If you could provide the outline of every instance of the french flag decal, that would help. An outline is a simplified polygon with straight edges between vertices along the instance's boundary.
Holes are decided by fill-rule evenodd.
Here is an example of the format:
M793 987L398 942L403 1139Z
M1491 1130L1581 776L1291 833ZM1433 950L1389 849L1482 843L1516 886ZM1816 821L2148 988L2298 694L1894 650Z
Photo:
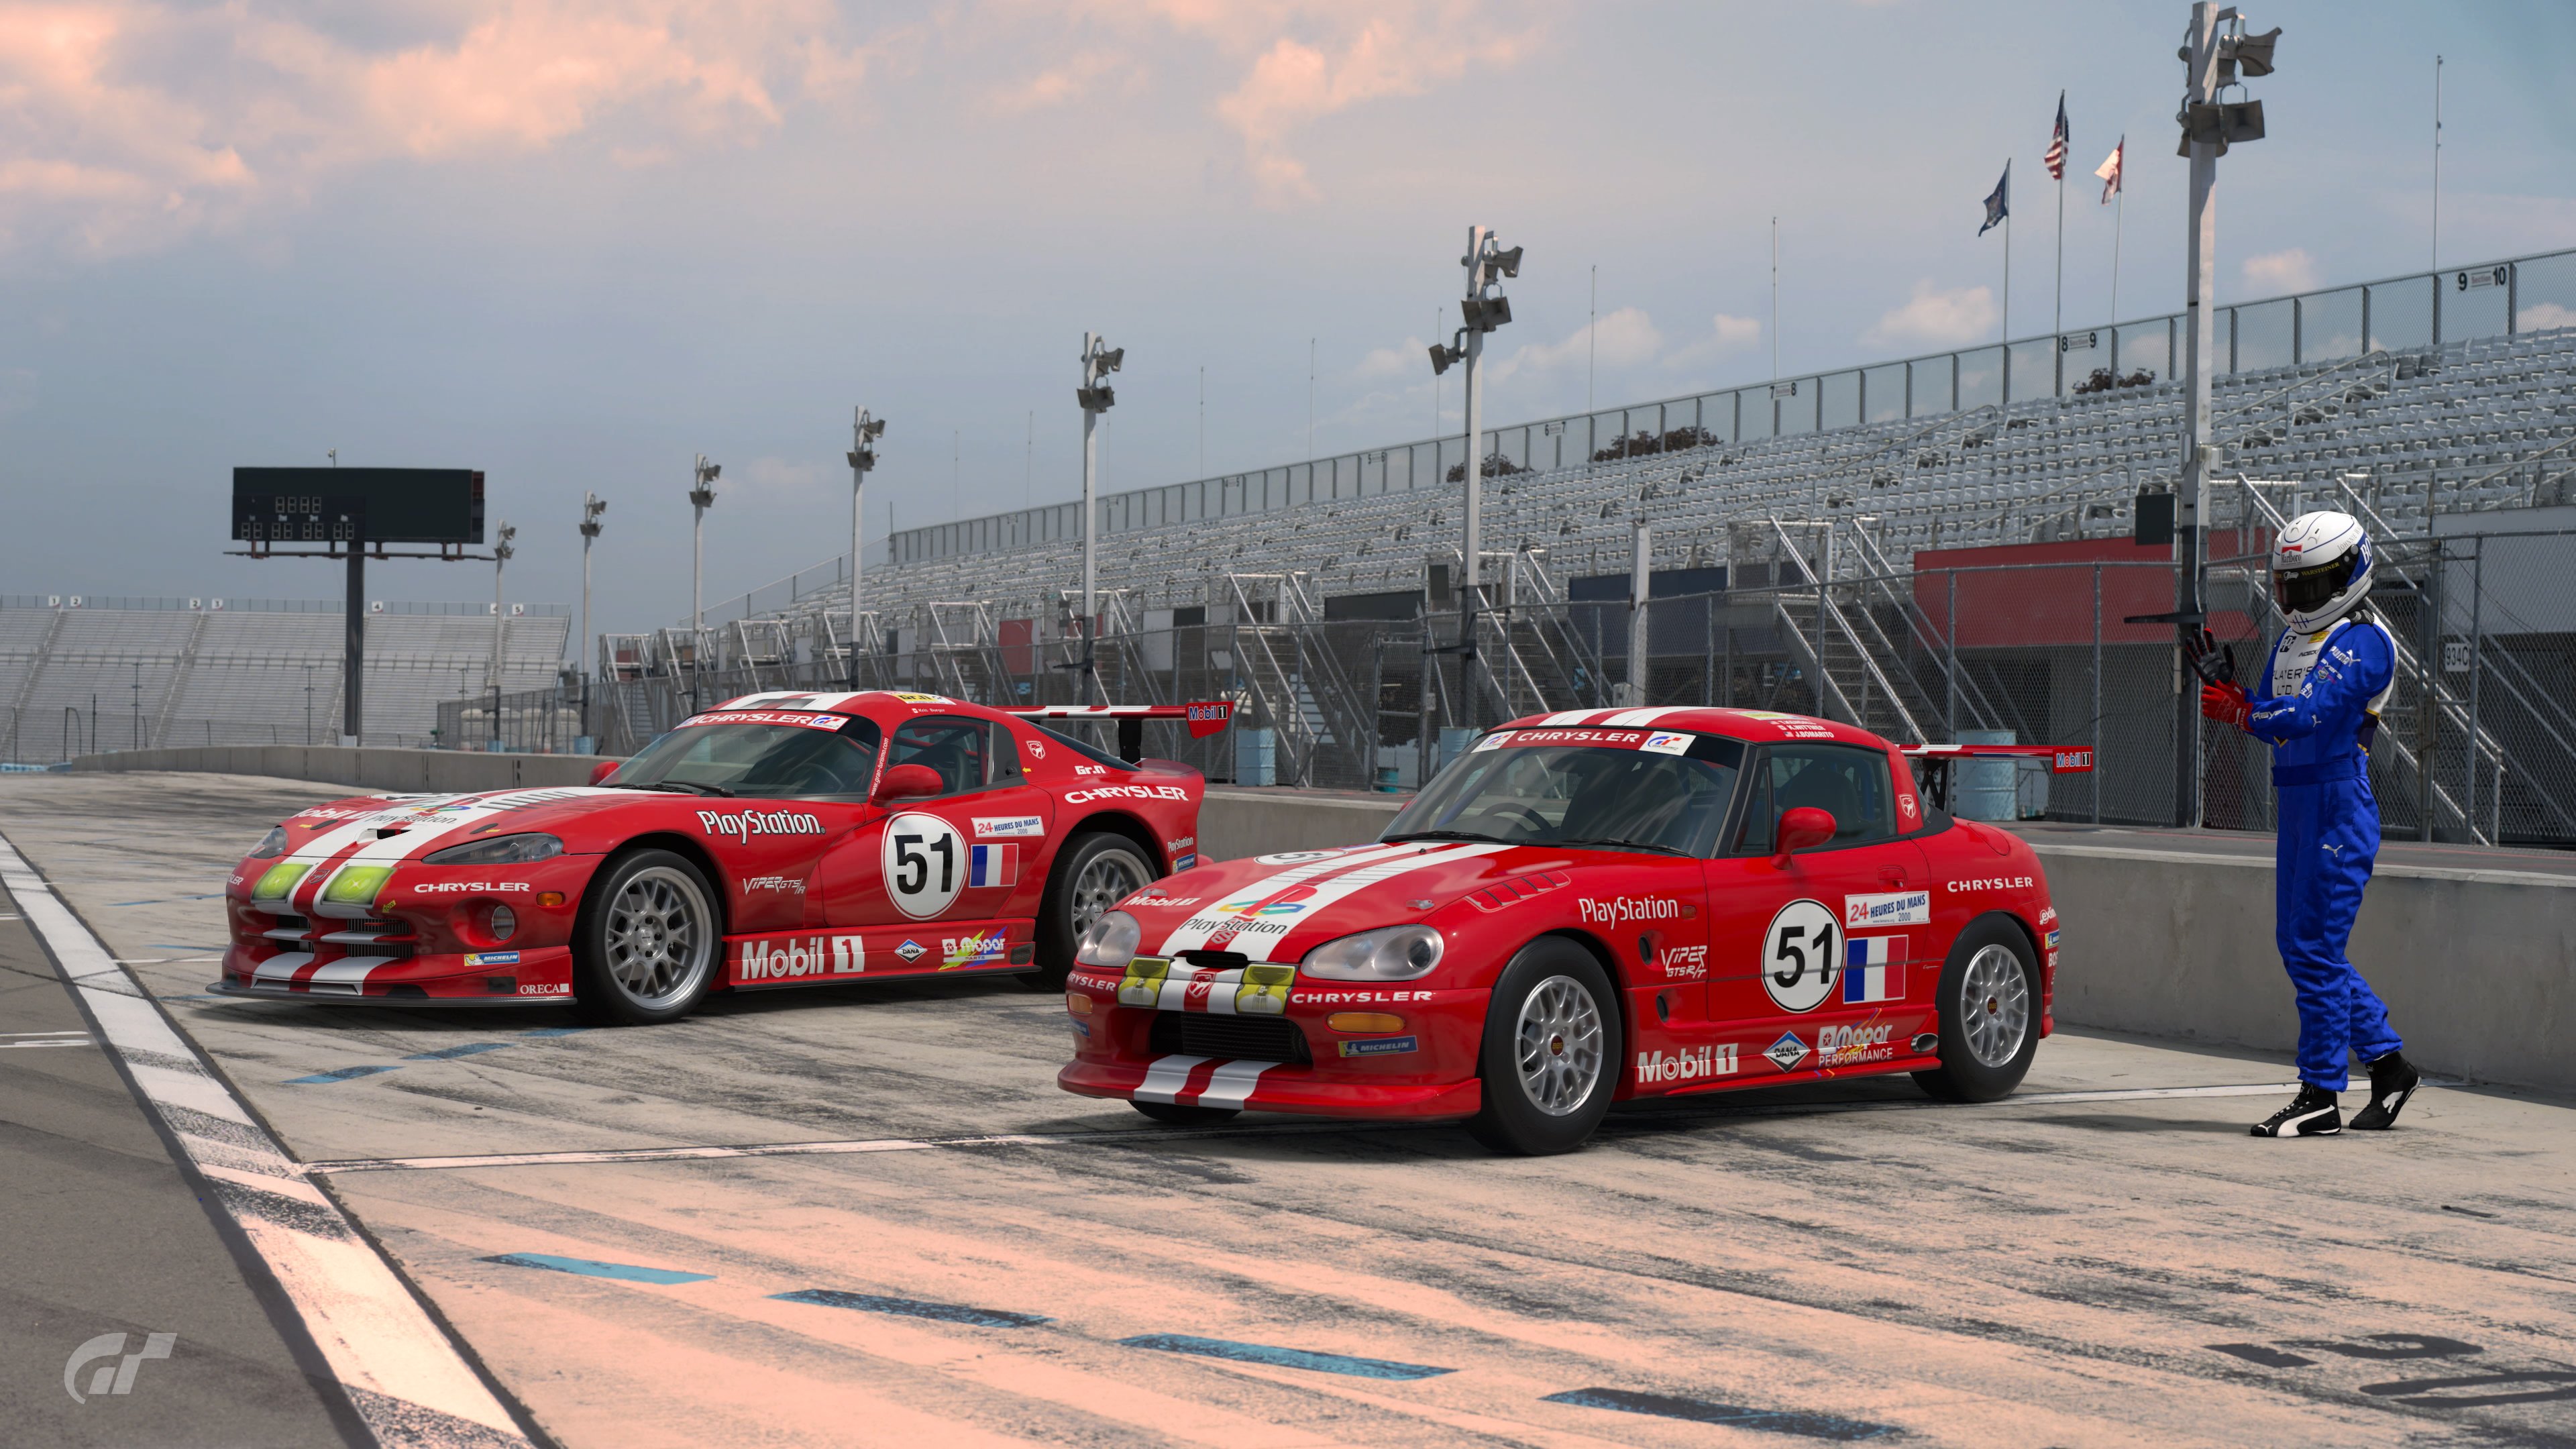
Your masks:
M1019 880L1020 848L1016 842L971 845L968 886L976 888L1014 885Z
M1903 975L1908 937L1902 936L1847 937L1847 956L1842 998L1846 1004L1876 1003L1902 999L1905 993Z

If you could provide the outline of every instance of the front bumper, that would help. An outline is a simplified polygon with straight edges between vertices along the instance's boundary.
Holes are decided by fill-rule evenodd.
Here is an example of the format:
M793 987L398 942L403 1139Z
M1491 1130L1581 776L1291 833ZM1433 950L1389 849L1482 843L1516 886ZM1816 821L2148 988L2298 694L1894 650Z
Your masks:
M568 1004L573 998L570 949L563 946L386 957L330 949L270 951L236 943L226 954L223 977L209 988L216 994L242 998L403 1006L528 1005Z
M1068 1006L1081 997L1091 1009L1071 1013L1076 1056L1059 1074L1059 1087L1080 1095L1150 1102L1372 1119L1435 1120L1471 1117L1482 1106L1477 1067L1489 991L1481 989L1431 990L1292 980L1243 990L1239 972L1197 971L1177 966L1153 988L1092 969L1078 969L1067 979ZM1349 1013L1397 1017L1397 1029L1342 1030L1333 1019Z

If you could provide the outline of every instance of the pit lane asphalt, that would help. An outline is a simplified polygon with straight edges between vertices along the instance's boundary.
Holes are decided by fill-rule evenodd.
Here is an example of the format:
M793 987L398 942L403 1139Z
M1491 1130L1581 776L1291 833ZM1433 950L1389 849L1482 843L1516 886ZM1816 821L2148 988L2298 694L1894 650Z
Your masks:
M2050 1039L2020 1103L1932 1108L1904 1078L1755 1093L1617 1115L1590 1151L1540 1162L1491 1159L1455 1129L1361 1129L1243 1118L1241 1131L1181 1134L1053 1088L1068 1031L1057 998L993 981L795 991L725 1003L672 1028L579 1032L562 1012L409 1014L206 1000L223 928L211 892L266 824L331 787L208 775L0 776L0 825L303 1160L311 1164L542 1429L562 1443L1789 1444L1890 1432L1927 1444L2576 1444L2576 1110L2498 1092L2428 1089L2396 1133L2274 1145L2242 1135L2273 1095L2064 1096L2287 1083L2279 1060L2069 1034ZM617 1151L821 1141L876 1149L674 1160ZM511 1254L661 1271L666 1282L491 1261ZM603 1159L404 1168L397 1160L586 1152ZM222 1350L256 1359L260 1325L243 1318ZM54 1377L70 1342L11 1346L39 1359Z

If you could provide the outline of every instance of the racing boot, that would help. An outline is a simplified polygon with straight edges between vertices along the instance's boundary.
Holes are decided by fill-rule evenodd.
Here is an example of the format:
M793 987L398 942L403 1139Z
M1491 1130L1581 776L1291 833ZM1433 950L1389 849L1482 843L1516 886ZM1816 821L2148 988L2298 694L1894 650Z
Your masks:
M2420 1072L2404 1059L2400 1051L2392 1050L2369 1062L2371 1100L2350 1122L2354 1130L2385 1130L2393 1127L2396 1118L2421 1082Z
M2251 1136L2271 1138L2337 1135L2343 1130L2338 1094L2310 1083L2304 1085L2292 1103L2251 1128Z

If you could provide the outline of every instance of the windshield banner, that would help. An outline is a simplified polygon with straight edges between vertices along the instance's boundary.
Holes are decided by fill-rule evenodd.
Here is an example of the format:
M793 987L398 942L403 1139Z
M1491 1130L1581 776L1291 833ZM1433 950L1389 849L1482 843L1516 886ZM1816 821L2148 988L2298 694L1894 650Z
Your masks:
M1672 739L1676 736L1655 734L1650 731L1572 727L1496 731L1474 746L1477 751L1505 747L1560 746L1582 746L1623 749L1637 749L1645 746L1649 738Z
M697 714L683 720L676 729L718 724L770 724L836 730L846 723L846 717L839 715L760 710L740 710Z

